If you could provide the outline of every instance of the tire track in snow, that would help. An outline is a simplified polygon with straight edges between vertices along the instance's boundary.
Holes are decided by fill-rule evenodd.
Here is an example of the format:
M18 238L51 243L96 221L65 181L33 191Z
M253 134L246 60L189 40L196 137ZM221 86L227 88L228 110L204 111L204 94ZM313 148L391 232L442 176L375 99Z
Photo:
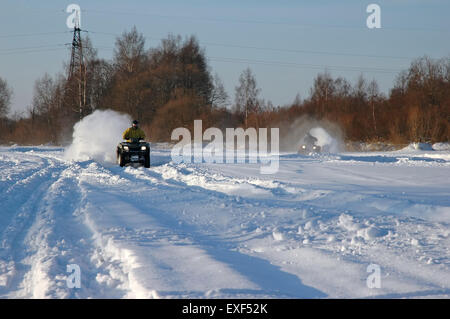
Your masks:
M138 246L143 242L153 247L149 256L143 248L132 245L127 247L124 254L116 252L116 259L121 255L130 256L130 250L137 255L131 259L145 258L145 268L151 270L160 278L169 276L178 279L177 284L170 284L165 281L143 280L148 282L149 289L161 297L203 297L207 296L250 297L316 297L325 295L313 288L303 285L298 277L283 271L266 260L240 253L235 242L226 236L213 231L204 225L187 224L180 219L179 204L186 205L187 214L194 212L200 207L209 206L214 198L218 198L223 202L229 200L229 196L207 190L199 190L178 182L168 183L160 176L155 182L152 171L114 168L110 168L111 173L127 178L139 192L132 192L127 196L120 194L115 194L113 199L123 201L128 211L135 211L139 217L149 221L134 226L125 220L119 221L132 229L138 229L144 225L151 225L166 232L176 239L165 242L160 237L138 240ZM228 275L212 276L209 288L205 288L205 272L199 274L197 269L212 266L213 274L220 270ZM126 230L121 229L114 232L109 242L120 246L123 242L118 235ZM172 251L174 256L182 256L191 249L194 258L168 256L163 251ZM192 260L204 258L204 262L199 265ZM184 268L193 269L191 274L183 272ZM225 278L225 282L217 283L218 278ZM141 230L152 233L155 228ZM159 260L160 267L156 266L154 260ZM124 237L123 241L130 242L130 238ZM162 203L168 204L166 198L171 198L168 206ZM233 237L239 234L227 233ZM98 222L93 224L101 225L105 223ZM199 288L199 283L203 283L203 287ZM105 193L102 198L109 197ZM205 271L207 276L211 271ZM92 189L88 193L95 193ZM235 214L242 214L241 210Z
M195 186L223 193L229 195L268 196L291 195L301 190L283 184L274 180L265 179L249 178L245 179L241 178L226 176L222 174L209 172L207 169L200 169L197 167L189 167L185 164L175 165L170 163L155 167L151 170L161 175L164 180L172 179L181 182L189 186Z
M362 185L347 185L343 192L337 192L321 198L327 203L311 200L304 202L301 198L282 192L282 186L292 186L289 182L277 185L250 178L230 177L238 185L243 184L247 190L255 188L263 192L256 196L241 194L234 189L230 195L220 187L227 186L227 175L203 172L203 168L168 165L167 175L163 177L164 165L146 170L103 166L93 161L71 163L57 160L59 154L36 154L51 168L38 173L26 183L20 183L8 194L20 201L19 210L25 213L22 220L16 217L14 208L10 212L10 233L6 236L4 256L15 253L13 268L8 262L0 266L0 274L9 274L16 269L16 276L8 277L8 289L0 288L0 296L17 297L41 296L59 298L112 297L200 298L207 297L281 297L324 296L316 290L310 290L298 278L306 277L304 282L333 296L364 297L364 290L343 282L346 290L339 290L339 279L332 283L321 273L336 268L327 275L340 279L340 267L348 267L346 279L358 278L364 286L366 276L365 263L375 262L391 274L385 281L384 296L429 296L437 293L448 294L447 283L439 280L448 273L448 247L438 248L448 241L448 224L442 224L442 232L436 232L436 224L388 216L354 214L362 207L357 205L347 210L352 201L364 195ZM69 290L65 285L67 263L79 263L82 271L82 290ZM354 236L371 225L392 229L393 234L386 239L381 237L361 239ZM336 222L345 207L345 213L358 217L353 221L361 226L360 230L339 230ZM377 204L377 196L386 194L372 185L365 189ZM290 213L301 213L310 209L313 215L303 219ZM427 259L438 257L436 265L426 266ZM329 208L339 197L343 197L334 211ZM346 245L345 254L332 249ZM411 235L420 244L411 248ZM395 261L394 255L400 252L404 258ZM276 232L271 228L280 222L281 228ZM328 187L324 179L317 187ZM330 243L326 237L331 234L335 237ZM311 243L301 246L305 237ZM219 190L208 187L218 183ZM26 233L20 236L19 225ZM326 255L321 254L320 248L326 249ZM386 253L385 249L392 249L392 255ZM317 266L316 260L326 260ZM410 200L399 196L398 201ZM316 258L308 263L303 259ZM33 174L24 171L23 176ZM312 253L303 247L311 247Z
M200 276L206 276L200 269L205 269L206 265L214 264L208 267L224 272L225 276L214 279L216 283L220 281L222 285L229 286L229 281L238 276L225 266L207 256L201 248L189 245L179 246L166 238L177 236L172 229L162 226L160 222L148 214L141 211L141 207L133 205L134 200L125 195L120 195L113 192L103 184L89 178L83 185L85 197L88 204L85 210L85 220L95 235L99 253L99 258L107 272L98 275L97 280L104 281L128 291L124 297L131 298L146 298L196 296L203 296L205 291L191 291L191 285L197 286L209 286ZM245 282L245 278L240 277L233 282L239 282L238 287ZM130 187L134 181L126 179L126 187ZM133 244L132 238L138 236L138 243ZM160 295L159 290L170 291ZM99 175L105 172L99 168ZM160 237L162 231L167 236ZM176 256L181 256L183 260L179 260ZM114 227L104 226L110 224ZM156 237L150 235L157 233Z
M52 161L44 160L44 165L26 174L23 179L19 180L9 187L7 191L2 194L2 204L1 225L5 227L1 231L0 270L0 294L4 294L6 291L17 288L18 282L27 269L20 262L25 253L21 247L26 233L33 223L36 216L36 211L40 201L52 183L56 180L60 170Z
M12 296L19 290L19 285L29 267L23 264L22 260L27 254L26 250L27 246L23 243L27 232L33 225L39 208L40 202L52 184L58 177L62 167L58 167L54 162L46 160L44 166L35 172L23 179L18 181L8 189L9 196L4 200L5 208L2 213L2 217L9 216L9 222L2 221L1 225L5 225L5 229L2 230L2 249L0 255L4 264L8 265L2 275L2 279L3 287L0 287L0 291L13 291Z
M4 153L0 153L0 160L2 165L0 172L0 200L4 200L7 194L17 185L23 184L23 181L28 179L44 169L47 162L42 160L37 163L33 161L28 161L24 163L22 154L20 154L22 161L15 158L18 154ZM28 165L23 165L26 163ZM19 164L20 168L18 169Z
M263 179L254 177L242 178L231 176L201 168L195 165L191 166L184 164L176 165L171 163L158 166L150 170L158 174L160 178L169 183L177 182L191 188L196 187L212 195L213 193L222 194L232 200L236 199L244 203L260 205L264 206L268 209L275 207L280 208L317 210L321 208L319 201L325 198L334 196L336 191L317 187L294 184L267 178ZM139 174L141 180L143 175Z
M90 162L86 163L74 163L62 172L61 176L50 188L43 201L46 208L40 210L34 229L30 231L28 237L30 245L35 251L29 259L32 268L24 280L23 287L28 285L30 281L34 296L44 296L54 298L122 298L125 290L121 287L112 287L98 279L99 274L106 272L99 260L98 248L94 234L85 222L84 210L87 204L83 195L83 190L80 186L80 176ZM70 264L77 264L81 270L81 289L72 289L67 287L67 278L68 274L66 267Z
M83 205L78 183L78 177L81 167L77 164L64 161L55 156L45 154L36 154L45 164L43 168L28 177L27 182L16 183L17 195L10 200L20 202L19 206L12 207L10 212L16 212L6 231L2 235L4 245L2 252L3 260L0 264L0 283L4 284L0 289L0 296L11 298L58 298L121 297L122 293L115 291L96 281L95 277L99 270L92 257L96 253L91 233L79 215ZM78 264L82 270L82 289L71 289L67 287L67 268L68 264ZM24 193L23 185L27 186Z
M92 244L94 248L90 258L97 268L95 275L91 276L90 280L103 287L104 295L111 295L117 298L153 298L157 297L153 290L145 289L135 277L133 270L136 265L136 259L133 251L121 246L110 233L115 233L107 227L106 234L102 223L98 224L95 221L99 216L112 215L117 211L113 207L110 211L109 202L118 204L114 197L110 197L109 191L116 186L123 184L125 180L115 175L111 175L94 162L90 162L78 172L80 193L83 206L80 210L79 215L83 223L89 230L92 234ZM100 187L105 193L98 197L98 191L94 191L89 187L92 185L100 185ZM100 200L100 204L96 205L97 200ZM111 201L103 200L108 197ZM121 218L119 213L116 218Z
M373 249L370 244L366 250L366 257L361 256L362 259L367 259L368 264L376 260L385 269L387 270L397 278L390 280L396 284L392 285L397 288L403 284L407 286L406 282L410 282L409 287L413 287L413 290L421 286L428 287L430 291L435 291L442 292L448 291L448 283L439 285L439 281L435 278L445 277L446 269L444 265L442 264L442 270L437 266L432 269L426 270L422 270L423 274L416 271L415 272L411 272L411 269L419 269L421 268L416 266L417 261L413 259L405 259L401 262L394 263L394 268L392 264L385 261L378 260L377 255L384 255L376 253L376 249L384 251L386 248L381 240L380 244L374 244ZM185 169L183 166L180 170L170 167L170 173L166 175L162 174L162 177L167 180L173 178L174 180L181 181L188 179L188 184L196 184L191 181L196 180L185 176L178 177L183 174ZM391 216L384 214L377 217L371 217L371 223L375 222L375 224L382 224L386 223ZM405 230L398 229L398 227L392 227L392 224L386 224L390 228L396 231L401 231L400 235L404 237L408 233L403 233ZM408 219L403 218L397 219L394 218L394 224L399 223L406 222ZM433 223L432 227L436 228L443 227L447 227L443 224L437 224ZM159 166L157 172L164 172L164 167ZM420 289L417 293L419 295L423 295ZM419 222L419 226L416 227L420 230L420 220L415 222ZM442 252L445 256L445 248L443 248ZM385 242L391 246L393 244L388 243L389 239ZM440 258L443 259L441 263L445 263L445 258ZM354 262L350 257L349 261L350 263ZM346 201L341 204L345 207ZM436 232L436 236L439 237L439 232ZM371 191L366 189L364 193ZM433 252L426 252L427 254L431 254ZM415 276L411 276L411 273L415 274ZM386 286L386 291L390 290ZM323 224L320 225L329 228ZM361 268L362 267L357 267L354 269ZM445 237L445 230L443 233ZM351 240L353 243L353 236ZM358 262L354 265L357 266ZM352 193L348 192L346 193L350 194ZM442 242L445 239L441 239ZM424 247L425 252L426 247Z

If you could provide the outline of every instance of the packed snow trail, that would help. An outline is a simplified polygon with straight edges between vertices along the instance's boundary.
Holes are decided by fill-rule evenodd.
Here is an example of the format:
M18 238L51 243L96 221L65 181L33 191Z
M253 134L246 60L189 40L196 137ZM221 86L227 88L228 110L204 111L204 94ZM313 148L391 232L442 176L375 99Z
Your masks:
M289 153L280 157L280 171L274 175L259 175L259 164L173 164L168 147L154 147L152 151L152 168L121 168L115 165L88 160L71 162L65 158L63 149L43 147L0 147L0 240L0 297L7 298L292 298L450 297L450 152L446 150L433 152L410 151L377 153L353 153L307 157ZM67 265L79 265L81 272L81 288L69 288ZM381 269L380 288L368 288L368 265L377 265Z

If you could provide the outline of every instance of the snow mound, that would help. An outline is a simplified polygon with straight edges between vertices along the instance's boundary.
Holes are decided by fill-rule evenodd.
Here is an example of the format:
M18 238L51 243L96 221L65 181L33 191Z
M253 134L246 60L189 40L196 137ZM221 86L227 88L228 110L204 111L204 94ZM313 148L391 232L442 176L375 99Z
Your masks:
M403 149L403 151L433 151L433 148L431 144L427 143L412 143Z
M122 134L125 129L130 126L131 120L128 115L119 113L111 110L98 110L84 118L75 124L72 143L65 152L65 158L71 160L80 160L82 161L92 159L104 162L115 162L115 150L117 145L122 138Z
M280 231L276 230L274 230L272 234L274 240L276 241L280 241L284 240L283 232L282 234Z
M362 227L359 223L355 222L354 217L350 215L346 214L341 214L339 217L338 225L344 229L348 231L356 231L362 228Z
M377 238L386 236L388 233L388 231L384 229L380 229L380 228L374 226L370 226L370 227L358 230L357 234L362 237L366 240L376 239Z
M432 145L432 148L437 151L450 151L450 143L446 142L448 143L436 143Z

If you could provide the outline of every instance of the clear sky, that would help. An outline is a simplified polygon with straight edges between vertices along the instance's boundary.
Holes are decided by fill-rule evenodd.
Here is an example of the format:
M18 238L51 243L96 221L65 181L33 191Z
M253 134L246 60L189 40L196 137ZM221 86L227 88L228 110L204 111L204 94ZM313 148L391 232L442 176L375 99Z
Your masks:
M116 35L135 26L146 38L146 48L156 46L161 38L165 37L170 33L183 36L196 35L209 58L212 72L219 74L233 102L234 88L243 69L250 66L262 91L261 97L272 101L274 105L284 105L293 101L297 93L306 98L316 73L328 70L334 77L343 76L353 83L361 73L370 80L376 78L382 91L388 92L398 71L407 68L413 58L427 55L436 58L450 56L450 0L370 0L366 1L346 0L314 0L308 1L268 0L168 0L164 1L148 0L103 0L99 1L87 0L62 1L58 0L0 0L0 77L5 78L14 91L12 112L24 110L31 104L34 82L46 72L53 75L64 70L64 64L70 59L70 52L65 44L70 43L72 35L66 25L67 14L64 9L73 2L81 6L82 12L82 29L88 30L94 46L99 48L99 57L111 58ZM381 9L381 29L368 29L366 25L367 14L366 9L370 3L377 3Z

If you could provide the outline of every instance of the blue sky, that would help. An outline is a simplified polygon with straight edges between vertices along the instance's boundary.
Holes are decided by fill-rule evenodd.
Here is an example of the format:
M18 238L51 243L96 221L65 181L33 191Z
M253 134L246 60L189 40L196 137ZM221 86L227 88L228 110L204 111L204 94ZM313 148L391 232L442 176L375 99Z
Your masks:
M210 60L211 71L221 77L232 100L239 75L245 67L251 67L262 90L261 96L277 105L284 105L293 101L297 93L306 98L315 76L326 69L334 76L344 76L353 83L361 73L368 79L376 79L384 92L388 92L398 71L407 68L413 58L426 55L436 58L450 56L450 0L408 0L364 1L342 0L288 1L240 0L141 1L137 0L121 1L116 0L90 1L75 0L71 1L52 0L44 1L22 0L0 0L0 77L6 79L14 91L12 112L25 110L31 103L34 82L46 72L52 75L62 71L70 53L65 44L71 42L71 34L66 25L67 14L64 9L71 3L79 4L82 10L82 29L88 30L94 45L99 48L99 57L111 58L116 35L135 26L146 38L146 48L156 46L160 39L171 33L185 36L196 35ZM381 6L381 29L367 29L366 24L366 8L371 2Z

